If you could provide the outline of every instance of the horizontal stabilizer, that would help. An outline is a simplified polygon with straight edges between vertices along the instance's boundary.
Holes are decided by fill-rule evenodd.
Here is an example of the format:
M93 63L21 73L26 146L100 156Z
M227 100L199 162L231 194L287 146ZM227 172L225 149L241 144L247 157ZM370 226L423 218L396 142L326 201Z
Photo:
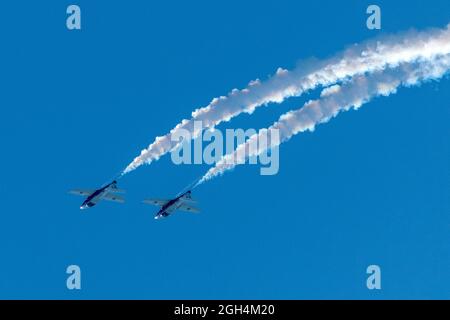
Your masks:
M124 203L125 201L126 200L122 197L114 194L109 193L104 196L103 197L102 199L109 201L117 202L120 203Z
M146 199L142 202L146 204L161 206L163 206L170 200L162 199L157 199L154 198L150 199Z
M95 192L95 190L81 189L75 189L68 192L71 194L73 194L83 196L88 196Z
M109 192L112 193L118 193L123 194L127 192L123 189L121 189L113 188L112 190L111 188Z

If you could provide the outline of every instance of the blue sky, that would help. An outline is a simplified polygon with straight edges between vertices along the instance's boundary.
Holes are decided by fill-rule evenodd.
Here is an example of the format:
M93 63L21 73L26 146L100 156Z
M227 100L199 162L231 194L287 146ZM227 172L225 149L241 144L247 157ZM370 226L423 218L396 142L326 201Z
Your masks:
M279 67L291 69L302 59L327 57L353 43L379 35L414 28L442 27L450 22L448 1L375 1L382 9L382 31L369 31L365 26L367 1L278 1L248 2L236 1L115 2L105 1L76 1L82 11L82 31L68 31L65 25L67 1L5 2L0 18L1 49L0 102L1 163L0 194L2 206L0 217L0 298L91 299L95 298L182 299L305 299L450 298L450 220L449 119L450 83L448 79L400 91L389 98L378 98L356 112L347 112L313 132L300 135L280 147L280 174L260 177L258 166L243 166L194 190L203 212L199 215L178 214L159 222L152 218L157 209L139 203L145 196L170 197L208 169L206 165L173 166L169 155L120 179L120 187L127 189L127 204L102 203L88 211L78 210L83 199L66 194L72 188L92 188L107 182L156 137L165 133L194 109L235 88L242 88L253 78L265 79ZM259 128L268 126L284 112L302 105L308 96L259 109L253 116L243 115L220 128ZM369 291L366 287L366 267L372 263L382 267L382 291ZM66 290L66 266L78 264L82 271L82 291Z

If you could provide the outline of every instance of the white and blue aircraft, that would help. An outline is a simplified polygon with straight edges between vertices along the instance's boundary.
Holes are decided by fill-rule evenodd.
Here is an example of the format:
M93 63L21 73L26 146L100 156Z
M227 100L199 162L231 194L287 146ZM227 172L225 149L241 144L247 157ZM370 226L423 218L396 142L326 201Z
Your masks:
M81 189L77 189L69 191L69 193L77 195L85 196L87 197L80 207L80 209L87 209L92 207L102 200L113 201L113 202L124 203L125 199L116 193L125 193L125 191L117 188L117 181L115 180L110 183L105 185L99 189L95 190Z
M144 199L143 203L160 206L161 208L157 213L154 218L159 219L167 217L173 213L174 211L178 210L186 212L198 213L201 211L193 205L197 202L192 199L191 192L190 190L185 192L173 199L165 200L167 199L154 199L156 198L148 199Z

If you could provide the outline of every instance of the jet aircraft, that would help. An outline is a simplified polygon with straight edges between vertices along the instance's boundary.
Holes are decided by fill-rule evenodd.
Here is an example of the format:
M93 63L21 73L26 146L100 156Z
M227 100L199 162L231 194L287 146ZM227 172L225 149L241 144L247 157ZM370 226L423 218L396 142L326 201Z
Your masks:
M101 187L100 189L95 190L81 189L77 189L69 191L69 193L77 195L85 196L87 197L80 207L80 209L87 209L92 207L102 200L113 201L113 202L124 203L125 199L121 196L117 195L117 193L125 193L125 190L118 189L116 179L114 181Z
M154 199L156 198L149 199L145 199L143 202L147 204L160 206L160 210L156 214L154 218L159 219L167 217L173 213L173 212L178 210L186 212L198 213L201 211L193 205L197 202L191 198L191 190L188 190L180 195L173 199L165 200L167 199Z

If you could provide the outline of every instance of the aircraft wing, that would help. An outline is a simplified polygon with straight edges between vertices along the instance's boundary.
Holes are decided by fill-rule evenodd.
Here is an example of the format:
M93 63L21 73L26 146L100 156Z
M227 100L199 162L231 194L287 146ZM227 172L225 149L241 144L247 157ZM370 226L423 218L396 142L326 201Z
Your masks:
M83 196L88 196L95 192L95 190L81 189L75 189L68 192L71 194L73 194Z
M178 206L178 210L186 212L199 213L200 211L199 209L187 203L183 203L179 208Z
M157 199L151 198L153 199L146 199L142 202L144 203L152 205L163 206L170 200L161 199Z
M109 193L105 195L104 195L102 199L109 201L117 202L120 203L124 203L125 201L126 200L122 197L114 194Z

